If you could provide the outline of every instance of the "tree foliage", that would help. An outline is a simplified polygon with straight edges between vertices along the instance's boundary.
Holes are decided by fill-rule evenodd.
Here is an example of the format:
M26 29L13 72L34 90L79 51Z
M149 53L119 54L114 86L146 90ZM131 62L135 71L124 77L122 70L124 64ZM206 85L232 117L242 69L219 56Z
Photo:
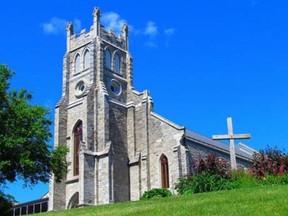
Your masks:
M9 195L5 194L1 191L0 192L0 212L2 216L11 216L13 215L11 210L12 204L15 201L13 197Z
M49 182L51 171L54 171L57 182L60 181L66 170L66 164L64 157L67 153L67 148L61 145L53 151L52 150L48 143L52 136L50 132L50 128L52 121L47 118L49 111L42 106L31 104L32 95L26 89L18 90L9 90L10 85L9 81L14 74L6 65L0 65L0 151L0 185L4 185L8 181L13 182L19 179L24 180L25 184L29 185L33 185L39 182Z

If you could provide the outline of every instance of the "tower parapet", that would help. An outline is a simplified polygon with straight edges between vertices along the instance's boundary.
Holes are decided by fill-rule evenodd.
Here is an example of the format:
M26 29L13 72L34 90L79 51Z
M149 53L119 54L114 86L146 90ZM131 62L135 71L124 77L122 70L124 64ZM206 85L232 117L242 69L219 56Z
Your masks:
M84 30L81 31L80 35L76 35L74 32L72 23L68 23L66 28L67 34L67 51L71 51L79 48L80 47L85 45L95 38L99 38L99 39L109 43L114 46L123 50L124 51L128 51L129 48L128 43L128 26L129 25L125 24L121 27L121 32L117 35L116 33L111 30L104 29L106 28L100 24L101 19L100 18L100 12L99 8L94 8L93 15L93 24L91 27L89 33Z
M101 26L101 31L100 38L105 41L112 44L118 48L119 48L125 51L128 51L127 43L126 43L128 40L128 28L126 24L125 23L122 27L122 32L118 35L117 35L111 30L109 30L107 31L104 26ZM123 29L127 29L127 31L123 31Z

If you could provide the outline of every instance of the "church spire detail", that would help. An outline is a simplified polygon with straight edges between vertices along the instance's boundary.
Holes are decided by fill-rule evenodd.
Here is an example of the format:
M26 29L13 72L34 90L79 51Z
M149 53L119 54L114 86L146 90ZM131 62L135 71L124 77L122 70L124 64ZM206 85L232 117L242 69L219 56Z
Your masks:
M96 7L95 6L93 13L93 18L94 16L93 23L93 27L95 35L96 36L100 36L100 9Z
M71 37L74 33L74 28L72 22L69 22L66 27L67 41L67 50L70 50L70 41Z
M125 23L122 27L121 34L125 41L125 49L128 50L129 50L129 41L128 34L129 32L127 23L126 25Z

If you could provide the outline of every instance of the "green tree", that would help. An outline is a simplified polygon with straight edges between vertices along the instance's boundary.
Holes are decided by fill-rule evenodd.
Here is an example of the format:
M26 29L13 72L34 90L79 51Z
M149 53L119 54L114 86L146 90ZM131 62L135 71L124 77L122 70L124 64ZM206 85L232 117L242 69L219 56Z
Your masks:
M0 65L0 150L0 186L5 184L7 182L13 182L19 179L23 180L26 185L33 185L39 182L48 182L52 171L55 173L56 181L61 181L66 172L66 165L65 156L67 153L67 148L61 145L52 151L51 147L48 143L52 136L50 132L50 128L52 121L47 118L49 111L42 106L31 104L32 95L24 89L20 90L9 90L10 85L9 81L14 74L6 65ZM1 198L5 199L3 192Z

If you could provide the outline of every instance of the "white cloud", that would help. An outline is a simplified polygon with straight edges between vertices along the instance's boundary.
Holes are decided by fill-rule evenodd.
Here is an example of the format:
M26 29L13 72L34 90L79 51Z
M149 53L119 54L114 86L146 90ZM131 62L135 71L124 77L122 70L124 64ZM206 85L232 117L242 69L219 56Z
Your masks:
M101 20L104 25L106 29L110 29L116 33L119 34L121 31L122 26L126 23L126 21L120 17L117 13L113 12L106 12L108 13L104 13L101 17Z
M170 39L168 37L172 35L176 32L176 29L171 27L163 30L161 28L159 31L158 27L155 22L154 22L150 20L150 21L147 22L145 28L140 29L136 29L133 31L136 36L144 36L144 37L146 41L144 44L146 47L153 48L157 48L160 43L158 43L159 41L158 42L159 37L155 37L159 35L160 37L164 35L167 36L166 39Z
M153 41L147 41L145 44L145 46L152 48L156 48L159 46Z
M146 25L146 27L144 31L144 33L145 35L154 36L158 33L157 27L155 23L151 21L149 21Z
M42 26L44 33L51 34L59 34L57 33L64 31L65 29L65 25L66 27L67 22L66 20L57 18L58 17L53 17L49 22L42 24Z
M50 21L41 25L41 26L43 29L44 33L57 35L58 34L65 31L65 28L68 22L67 20L58 18L56 17L52 17ZM74 25L74 29L76 32L81 30L81 21L79 19L75 19L73 23Z
M166 35L173 35L175 33L176 29L174 28L167 28L169 29L165 29L164 32Z

